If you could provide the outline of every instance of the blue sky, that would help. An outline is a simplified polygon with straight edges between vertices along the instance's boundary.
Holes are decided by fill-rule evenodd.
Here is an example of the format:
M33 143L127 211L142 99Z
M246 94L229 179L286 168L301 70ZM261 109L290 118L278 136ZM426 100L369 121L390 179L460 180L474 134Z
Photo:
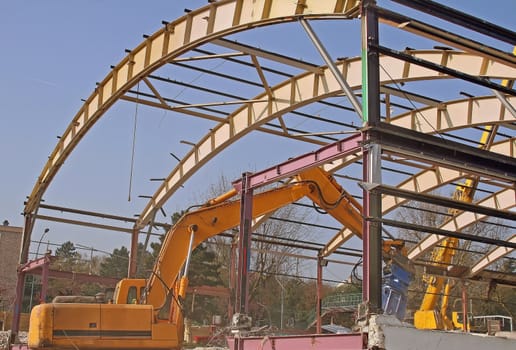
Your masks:
M2 48L0 58L0 154L3 165L0 172L0 221L6 219L14 226L23 226L23 202L30 193L38 176L60 135L95 87L95 82L103 80L111 66L119 62L127 54L123 50L133 48L141 42L143 34L151 34L160 28L162 20L170 21L184 14L183 8L194 9L205 5L206 1L181 0L153 1L112 0L64 1L7 0L0 3L0 26ZM138 194L153 194L149 187L142 187L147 193L133 193L131 202L127 201L132 128L134 106L121 105L116 107L97 125L69 159L47 192L48 203L62 206L127 216L138 213L146 202L136 199ZM143 109L139 112L148 120L139 130L138 140L147 140L147 145L137 144L135 176L137 180L152 177L164 177L175 164L167 152L187 153L187 146L178 144L177 139L196 141L205 123L178 117L172 121L164 112ZM292 156L306 152L308 148L284 151L287 147L283 144L281 153L273 138L260 138L255 146L248 149L233 148L220 157L217 164L199 173L191 187L179 194L177 202L169 207L169 211L179 210L203 197L211 181L222 173L233 180L243 170L258 170ZM34 230L33 239L37 241L46 226L52 228L46 239L55 242L63 242L69 239L84 245L94 245L106 250L122 245L130 245L128 236L67 227L53 223L41 222ZM452 0L446 4L515 30L516 1ZM281 45L290 44L286 32L276 32L279 41L271 41L270 36L254 38L257 44L268 50L282 49ZM318 57L313 49L305 51L300 49L299 58ZM385 37L386 43L404 47L406 43L396 43L396 37ZM238 166L232 167L233 156L245 154ZM320 30L330 37L331 29L315 25L315 29ZM154 150L167 145L159 157ZM102 187L100 195L91 189ZM271 156L258 160L263 153ZM294 49L297 43L290 42Z

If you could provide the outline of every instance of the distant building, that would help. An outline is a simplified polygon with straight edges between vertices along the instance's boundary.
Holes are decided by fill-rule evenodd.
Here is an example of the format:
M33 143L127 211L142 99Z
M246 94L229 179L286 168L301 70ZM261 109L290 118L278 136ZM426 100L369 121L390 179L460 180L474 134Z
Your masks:
M1 226L0 224L0 255L1 259L0 268L0 315L4 315L8 312L12 312L15 299L17 279L17 268L21 246L23 227L18 227L10 226L6 219ZM3 324L5 320L0 319L0 330L5 326L9 326Z

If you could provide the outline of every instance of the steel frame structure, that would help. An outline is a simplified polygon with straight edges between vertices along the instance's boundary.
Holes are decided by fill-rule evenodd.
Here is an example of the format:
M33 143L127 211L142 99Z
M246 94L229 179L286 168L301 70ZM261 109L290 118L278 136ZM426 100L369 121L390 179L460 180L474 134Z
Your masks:
M516 78L516 58L502 50L432 26L377 6L374 0L335 0L289 3L279 0L220 0L189 12L160 29L127 54L96 87L60 138L26 203L23 245L20 262L27 262L31 234L35 219L52 219L39 214L43 195L66 159L99 119L118 101L136 103L210 121L215 124L179 161L149 199L132 228L132 252L136 250L139 233L147 227L151 234L155 215L197 171L238 140L253 132L261 132L310 144L320 148L297 163L293 161L248 177L240 187L244 200L255 184L262 184L290 174L302 166L322 165L333 173L359 163L362 169L364 220L364 316L380 310L381 246L382 225L397 224L382 217L410 200L423 200L425 194L473 175L494 190L475 201L474 206L461 206L462 212L432 232L409 252L409 257L415 261L447 235L458 232L489 215L514 222L516 163L515 109L516 93L512 83ZM228 39L231 35L260 27L299 21L326 63L319 65ZM310 21L330 19L355 20L360 13L362 26L362 50L359 57L332 60L309 25ZM431 5L432 15L513 45L516 41L514 32L427 0L392 0L421 11ZM463 99L446 101L402 88L404 83L460 80L494 90L494 96L467 96ZM232 83L259 88L255 96L238 96L215 89L161 77L158 71L168 65L213 75ZM386 25L454 47L429 50L396 50L380 45L379 25ZM208 60L222 60L255 68L259 82L207 70L192 63ZM485 267L514 251L514 235L506 241L490 242L494 247L460 278L475 278ZM339 111L353 111L363 118L361 126L342 120L335 121L302 112L303 108L316 102ZM168 97L160 84L175 84L216 96L219 100L187 102ZM386 162L421 169L393 186L385 186L382 174ZM332 125L333 131L318 133L317 129L301 132L288 124L285 117L289 114ZM456 130L494 128L488 145L480 145L455 134ZM344 227L319 253L326 258L352 236ZM289 74L267 67L264 60L292 68ZM330 99L345 95L353 107L337 105ZM343 131L357 135L334 143L334 135ZM271 86L269 74L282 75L285 80ZM435 196L434 201L447 207L457 204ZM136 255L132 253L129 275L135 274ZM392 106L404 108L407 112L391 115ZM326 157L324 151L333 148L339 156ZM413 101L411 106L404 106L397 101L404 98ZM249 232L249 222L245 222L239 232ZM141 82L146 91L134 89ZM245 309L245 298L240 305ZM501 79L510 83L500 84Z

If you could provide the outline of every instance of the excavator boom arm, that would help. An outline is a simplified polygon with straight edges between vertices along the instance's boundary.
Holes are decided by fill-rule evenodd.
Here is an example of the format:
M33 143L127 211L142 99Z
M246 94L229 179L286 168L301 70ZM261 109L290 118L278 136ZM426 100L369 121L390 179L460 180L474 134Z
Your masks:
M150 304L157 308L161 307L166 299L168 291L172 289L178 278L182 267L189 253L190 226L196 225L196 230L194 235L192 249L209 238L238 225L240 221L240 200L226 201L230 196L237 193L229 190L228 195L220 196L210 201L203 207L185 214L171 229L167 234L147 286L146 304ZM253 210L252 214L253 218L267 214L307 196L345 225L351 228L357 235L361 236L361 222L360 209L356 207L358 203L337 184L331 175L319 168L313 168L303 172L296 177L296 181L286 186L254 194L252 206Z

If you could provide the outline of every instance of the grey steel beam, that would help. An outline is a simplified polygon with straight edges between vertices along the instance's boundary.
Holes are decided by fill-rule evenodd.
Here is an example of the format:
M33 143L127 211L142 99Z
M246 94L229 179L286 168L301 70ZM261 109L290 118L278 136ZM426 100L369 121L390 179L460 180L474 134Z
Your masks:
M472 212L509 220L516 220L516 212L505 210L499 210L469 203L463 201L459 201L439 196L432 195L425 193L416 192L400 189L392 186L376 183L363 183L360 185L370 191L393 196L405 198L411 200L444 206L464 211Z
M376 47L380 53L414 64L445 74L489 88L497 90L507 94L516 96L516 90L504 86L493 82L485 78L471 75L425 60L413 56L409 54L386 47L379 45Z
M425 0L390 0L401 4L443 19L499 40L504 41L512 45L516 45L516 33L506 28L494 24L449 7L437 3L433 1Z
M452 46L466 51L475 53L485 57L488 57L501 63L514 67L516 64L516 57L509 53L494 48L487 45L441 29L400 14L381 8L378 14L385 23L415 34L435 40L444 44Z
M375 0L363 0L361 4L361 38L362 76L363 122L366 127L363 131L364 137L362 175L364 181L382 183L381 162L382 147L380 141L372 131L381 122L380 101L380 72L379 55L377 48L379 41L379 30L378 15ZM363 303L359 311L359 320L368 322L370 314L382 313L382 225L380 221L373 221L363 220L362 227L363 235L363 274L362 291ZM364 189L362 214L363 218L373 218L377 220L382 220L382 196Z
M247 45L239 43L225 39L217 39L210 42L213 44L230 49L242 52L250 55L264 58L273 61L298 68L304 71L309 71L315 73L320 73L321 69L317 65L276 53L260 49Z
M516 120L516 110L512 104L508 101L506 97L497 90L492 90L495 95L500 101L503 105L513 116Z
M410 230L435 234L443 236L461 239L476 242L515 249L516 247L516 242L511 242L503 240L491 238L489 237L479 236L446 230L423 225L419 225L412 223L388 219L380 219L368 218L365 220L372 221L377 221L389 226Z
M322 43L317 36L308 22L304 18L300 18L300 22L303 27L312 41L314 45L317 49L331 72L332 73L343 90L346 96L349 100L353 106L357 114L362 118L363 118L362 106L351 88L337 68L334 62L331 58L329 54Z
M469 146L435 136L425 134L411 130L381 122L378 127L376 127L371 130L376 136L382 146L384 152L400 155L463 171L486 178L494 178L505 182L516 183L516 159L512 157L507 156Z

